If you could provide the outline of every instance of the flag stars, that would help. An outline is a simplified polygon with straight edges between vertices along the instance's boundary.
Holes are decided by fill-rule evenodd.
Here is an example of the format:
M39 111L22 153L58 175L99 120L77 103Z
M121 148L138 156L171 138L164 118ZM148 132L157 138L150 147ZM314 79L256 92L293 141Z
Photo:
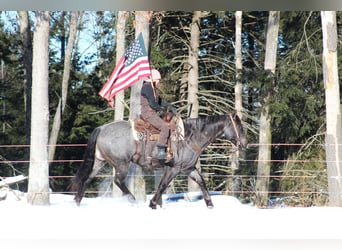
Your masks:
M128 49L125 55L126 60L125 65L127 66L134 62L138 57L144 56L143 49L142 51L141 45L137 39Z

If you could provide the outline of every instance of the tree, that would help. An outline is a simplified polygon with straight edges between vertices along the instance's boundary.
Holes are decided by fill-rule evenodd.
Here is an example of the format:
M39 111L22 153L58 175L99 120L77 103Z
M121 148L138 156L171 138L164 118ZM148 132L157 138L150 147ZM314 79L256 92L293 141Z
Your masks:
M126 24L129 13L126 11L118 11L117 21L116 26L116 64L119 62L120 58L124 55L125 51L126 31ZM124 96L125 91L123 90L116 94L115 99L115 109L114 120L123 120L124 118L125 101ZM122 194L121 190L118 188L114 182L115 170L116 169L112 168L113 174L112 182L113 190L113 197L117 196L121 196Z
M69 83L71 67L72 54L76 38L77 26L78 18L79 14L78 11L72 11L70 19L70 25L69 36L67 44L66 52L63 53L64 57L64 64L62 84L62 96L60 97L54 118L51 132L49 142L48 154L49 156L49 161L52 161L54 158L56 146L63 116L65 107L67 102Z
M241 80L242 68L242 17L242 11L236 11L235 14L235 71L236 69L235 78L236 82L234 87L235 95L235 109L239 117L242 119L243 104L242 95L242 84ZM232 175L234 175L234 173L239 167L239 151L235 151L237 152L232 153L231 159L231 163ZM236 184L234 180L227 180L227 190L233 190L233 191L237 188Z
M326 155L328 175L328 180L329 200L330 206L342 206L342 140L341 112L339 83L337 57L337 43L338 41L337 36L336 13L335 11L321 11L321 17L323 36L323 71L325 92L326 110Z
M49 179L48 156L48 150L49 114L48 84L49 74L49 24L50 16L48 11L36 11L36 22L33 40L33 53L32 76L32 104L31 127L30 168L29 166L28 202L33 205L49 205Z
M0 31L1 71L0 75L1 79L0 86L0 122L1 126L0 133L0 144L4 145L19 144L27 144L29 141L29 132L27 131L31 117L26 117L26 112L31 108L27 106L25 95L27 81L25 67L23 63L24 55L23 43L19 25L17 12L12 12L9 23L0 19ZM28 160L29 154L29 147L18 148L4 147L0 151L0 156L3 159L9 159ZM17 170L27 175L27 164L12 164L0 164L0 176L10 176L18 174ZM19 185L27 190L27 186L22 183ZM10 12L1 12L2 17ZM31 68L32 66L32 56L31 58Z
M327 177L325 159L325 152L323 147L324 141L325 123L326 125L322 63L322 37L320 12L308 11L298 11L294 12L282 12L280 22L279 46L277 58L276 91L272 91L270 110L272 117L272 143L286 143L280 146L272 145L272 151L271 176L277 176L281 178L271 178L269 192L275 192L272 196L285 198L288 205L300 204L304 206L317 205L326 205L328 200L327 193ZM296 195L288 195L295 190L302 190ZM300 178L300 176L315 176L312 178ZM301 164L300 160L308 160ZM317 195L311 195L316 191ZM284 163L285 158L288 162ZM298 144L302 144L301 148Z
M236 23L235 27L236 31L235 44L235 64L236 70L235 77L236 75L235 94L235 108L238 115L242 120L243 103L242 98L242 84L241 80L242 68L242 43L241 39L242 31L242 11L236 11L235 13Z
M143 37L147 54L150 54L149 48L150 34L150 21L152 14L152 12L148 11L136 11L135 14L135 37L137 37L140 33L141 32ZM140 91L142 86L142 82L138 80L138 82L133 85L132 85L131 89L130 106L130 118L138 118L138 117L140 113Z
M190 118L198 118L199 110L198 92L199 90L198 83L199 71L198 60L198 56L200 40L200 30L202 11L194 11L193 14L192 21L190 25L190 44L189 48L188 67L188 98Z
M119 59L124 55L125 49L125 44L126 38L125 40L126 35L125 28L127 20L129 13L126 11L119 11L118 14L116 26L116 63L118 63ZM120 91L122 92L117 93L115 97L115 114L114 119L117 120L123 120L124 116L124 91Z
M24 95L25 101L26 126L26 143L30 145L30 130L31 108L31 99L32 77L32 47L31 32L30 28L31 26L29 20L28 11L19 11L20 25L20 31L23 48L23 56L25 72L25 91Z
M129 180L129 184L130 190L134 195L138 201L145 201L146 197L145 182L143 176L143 171L141 167L135 164L132 164L131 171L130 175L132 175ZM150 20L152 15L152 11L135 11L135 32L136 38L141 32L143 37L147 54L149 54L148 46L149 42ZM140 113L140 93L142 85L142 81L140 80L131 87L130 108L130 119L138 118Z
M269 89L265 89L263 108L260 115L259 141L259 145L258 168L257 173L256 192L256 203L259 207L263 207L267 205L269 182L270 169L271 149L272 136L271 135L271 119L269 109L271 93L272 86L274 86L274 77L276 66L276 61L278 42L278 35L279 25L280 11L270 11L268 25L267 29L266 48L265 62L264 67L265 71L269 71L271 73L269 74L271 83Z
M115 47L113 42L114 32L114 23L115 17L113 12L80 12L76 39L73 50L69 83L67 103L64 110L61 126L58 136L59 143L65 144L86 143L92 130L96 127L113 120L113 114L112 110L108 109L108 103L100 98L98 93L115 65ZM55 42L50 47L50 81L49 85L50 103L50 112L55 112L58 105L59 100L62 95L62 88L61 84L63 76L63 68L64 60L59 56L59 47L53 46ZM84 147L57 147L55 153L54 162L50 162L50 175L65 176L73 175L79 164L77 161L65 162L62 163L58 160L73 159L82 159L84 152ZM65 28L60 27L61 24L51 24L52 27L58 27L57 31L50 30L50 39L54 39L59 43L63 30L69 34L70 14L68 14L63 24ZM50 178L50 187L55 191L65 191L70 182L69 178ZM90 190L98 190L99 179L96 179L90 186ZM51 15L58 16L54 19L54 23L59 21L59 13L51 12ZM106 167L101 174L109 174ZM87 41L84 42L84 34L87 33ZM90 21L96 20L96 24ZM85 48L85 42L89 43ZM69 36L66 35L66 42ZM52 51L57 48L58 51Z
M200 40L200 28L202 13L202 11L194 11L193 14L192 21L190 25L190 41L188 63L188 99L189 109L190 118L198 118L199 110L198 92L199 90L198 81L199 75L198 56ZM200 189L199 185L188 177L188 191L199 191ZM196 168L200 169L200 160L197 160Z

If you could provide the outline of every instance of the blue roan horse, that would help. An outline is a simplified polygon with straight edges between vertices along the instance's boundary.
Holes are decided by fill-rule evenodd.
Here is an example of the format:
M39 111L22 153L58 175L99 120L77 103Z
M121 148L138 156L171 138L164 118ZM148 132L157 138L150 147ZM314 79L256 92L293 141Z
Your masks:
M169 184L177 175L181 173L188 176L200 185L207 207L212 208L213 204L209 195L206 185L202 176L195 166L198 159L202 151L212 142L217 138L223 136L230 141L236 146L243 149L247 146L247 142L240 119L235 113L231 114L208 116L197 118L189 118L184 120L184 140L170 143L173 154L172 166L165 166L165 170L156 193L151 200L149 205L152 209L156 209L157 202ZM135 198L125 185L125 181L130 163L133 162L143 167L151 167L146 164L145 157L141 157L141 142L134 139L130 121L115 121L95 128L88 140L83 162L73 179L71 185L71 190L76 192L75 201L79 206L87 186L96 175L101 168L107 163L111 165L115 170L114 182L131 201L135 201ZM153 146L155 142L152 142L152 157L157 159L157 148Z

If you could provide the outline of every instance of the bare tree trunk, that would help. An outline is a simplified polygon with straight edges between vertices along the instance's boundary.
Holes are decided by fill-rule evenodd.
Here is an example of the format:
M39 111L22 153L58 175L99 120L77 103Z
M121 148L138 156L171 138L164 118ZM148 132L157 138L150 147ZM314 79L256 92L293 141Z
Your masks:
M235 25L236 29L235 46L235 61L236 71L235 98L235 108L238 115L242 120L243 101L242 103L242 85L241 81L242 63L242 44L241 40L242 28L242 11L236 11L235 15L236 21Z
M342 137L340 97L337 56L337 36L336 13L335 11L321 11L321 17L323 36L323 71L325 92L326 108L326 155L328 179L329 201L330 206L342 206L342 167L341 163L342 157Z
M188 100L190 111L190 118L198 118L199 113L198 90L198 75L199 77L198 68L198 54L200 38L200 24L202 15L202 11L194 11L191 25L190 30L191 35L190 37L189 60L188 87ZM188 177L188 191L199 191L200 189L199 185ZM200 170L200 161L198 160L196 167Z
M145 44L145 46L147 54L149 54L149 44L150 26L150 22L151 12L149 11L135 11L135 29L136 37L138 36L141 31ZM140 114L141 110L140 103L140 93L142 85L142 81L138 81L138 82L132 85L131 89L130 110L130 118L137 118Z
M126 34L125 30L127 18L128 18L129 14L127 11L118 11L118 14L116 26L116 65L120 59L124 54L125 52ZM115 99L115 109L114 120L123 120L124 118L124 107L125 109L124 100L124 90L116 94ZM114 182L115 170L116 169L112 168L113 174L113 180L112 184L113 188L113 197L118 197L122 196L122 191L118 188Z
M143 175L143 171L141 167L135 164L131 164L129 175L132 175L128 179L130 191L136 196L137 201L145 202L146 198L145 182ZM152 13L151 11L135 11L135 16L136 20L135 24L135 28L136 38L141 32L143 37L146 49L149 55L149 48L148 43L149 45L150 20ZM132 119L136 118L140 115L141 111L140 102L140 93L142 85L142 81L138 81L137 83L133 84L131 88L130 117Z
M236 76L235 93L235 109L239 117L242 119L242 108L243 110L242 101L242 85L241 81L242 63L242 44L241 40L242 28L242 11L236 11L235 14L235 57ZM231 172L233 176L235 172L239 167L239 151L235 151L237 152L232 153L231 160ZM235 183L235 178L231 178L227 180L227 190L234 192L238 188Z
M55 114L52 128L49 141L49 145L50 145L48 149L49 161L52 161L54 158L55 151L62 118L64 110L66 105L67 97L69 82L71 66L71 62L73 49L76 37L77 25L78 18L79 14L78 11L73 11L71 14L70 28L68 42L64 60L64 67L62 85L62 96L59 100L58 106Z
M23 46L23 56L25 72L25 91L24 95L25 105L25 110L26 116L25 120L26 126L25 125L26 133L26 143L30 145L30 134L31 112L31 99L32 77L32 45L30 25L28 14L28 11L18 11L19 16L20 20L20 30L21 38Z
M259 138L259 148L257 177L256 188L256 206L263 207L267 206L269 183L270 170L271 150L272 135L271 132L271 122L269 112L269 102L270 98L271 90L268 90L265 94L264 105L263 109L260 115L260 119ZM280 11L270 11L269 16L267 31L266 44L266 51L264 68L266 71L270 71L272 75L271 79L274 81L274 75L276 67L276 61L278 41L279 22L280 16Z
M198 118L199 111L198 92L198 54L200 34L200 27L201 11L194 11L191 25L190 30L191 35L190 37L189 60L188 83L188 102L190 106L191 110L190 114L190 118Z
M126 23L129 13L126 11L119 11L118 14L116 28L116 63L118 63L119 59L124 55L125 51L125 29ZM124 116L124 107L125 109L124 100L124 91L121 91L115 95L115 113L114 120L123 120Z
M28 203L35 205L49 205L49 178L48 155L47 145L48 143L49 121L48 77L49 73L49 24L50 16L48 11L36 11L36 23L33 41L33 52L32 93L32 106L31 129L30 165L29 170L28 195Z

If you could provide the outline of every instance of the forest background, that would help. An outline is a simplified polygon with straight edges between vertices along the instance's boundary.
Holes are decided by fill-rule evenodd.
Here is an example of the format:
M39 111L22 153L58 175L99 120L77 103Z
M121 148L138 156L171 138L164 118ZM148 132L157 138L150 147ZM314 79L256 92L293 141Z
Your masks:
M327 205L329 197L325 146L326 112L322 60L323 46L321 13L308 11L280 12L276 70L272 76L264 68L267 27L270 12L243 12L241 25L242 65L241 71L236 69L236 13L229 11L211 11L187 12L164 11L152 13L150 21L150 31L149 52L151 65L162 73L162 95L175 106L183 118L191 116L188 96L192 94L188 85L189 58L191 47L191 30L194 22L199 30L197 59L198 65L198 115L220 114L235 110L235 90L237 79L242 85L242 107L241 114L250 145L243 158L238 160L234 156L228 143L221 141L209 147L201 156L200 167L210 190L223 192L237 196L243 202L257 203L259 119L265 105L265 96L270 96L268 102L272 141L269 178L267 185L268 203L275 197L288 205ZM76 34L72 52L67 101L64 110L59 114L61 121L57 144L64 145L57 147L54 156L49 165L49 176L64 176L69 178L50 178L49 185L54 192L65 192L72 176L76 171L84 152L84 147L68 145L85 144L93 128L114 120L114 112L98 94L116 64L118 12L89 12L78 12ZM18 12L2 12L0 24L1 78L1 110L0 153L1 161L0 176L5 177L21 174L28 175L30 154L30 96L28 91L25 46ZM62 87L64 68L72 17L72 12L50 12L49 57L49 127L51 131L63 92ZM126 12L125 39L128 45L134 40L135 12ZM187 191L189 187L186 179L181 176L176 179L170 192ZM146 192L151 193L156 190L151 178L156 173L145 171ZM124 94L125 105L123 119L129 119L130 91L126 90ZM29 12L30 33L34 31L34 13ZM337 28L338 42L336 46L341 47L341 31ZM337 27L341 26L341 13L337 11ZM21 183L18 188L27 192L27 183ZM99 181L93 184L93 191L98 189ZM104 169L104 174L110 174L111 168Z

